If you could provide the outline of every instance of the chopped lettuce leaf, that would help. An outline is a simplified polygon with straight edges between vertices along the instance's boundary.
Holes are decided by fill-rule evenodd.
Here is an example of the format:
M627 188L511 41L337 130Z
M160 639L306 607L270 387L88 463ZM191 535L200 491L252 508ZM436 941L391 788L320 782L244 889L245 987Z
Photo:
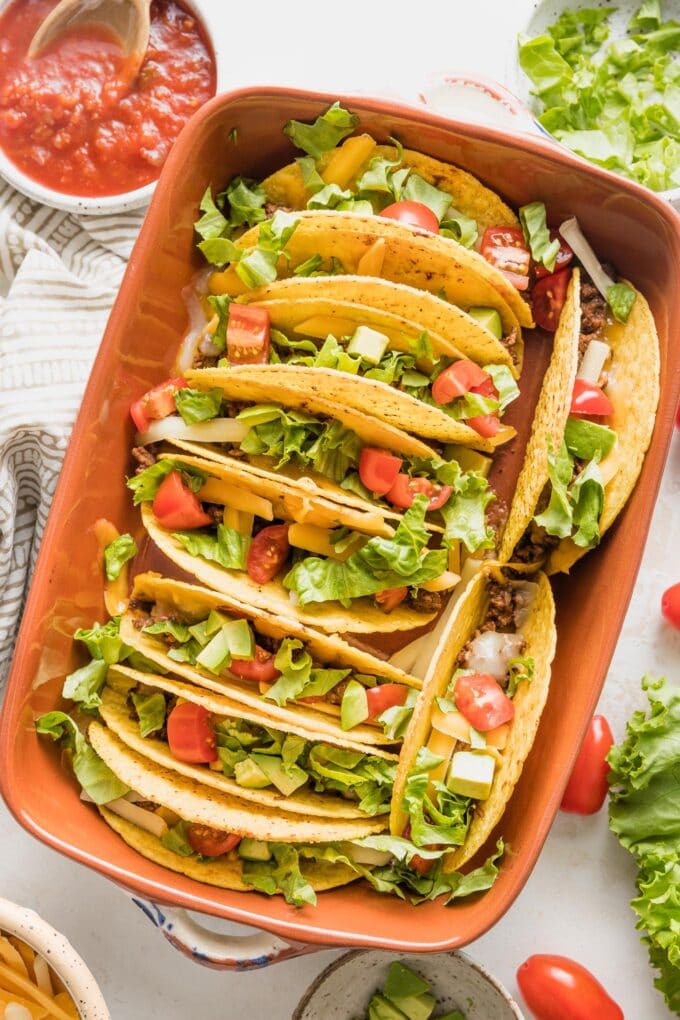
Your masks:
M470 472L461 475L454 485L454 492L441 510L445 525L445 543L449 545L456 541L462 541L468 551L472 553L480 549L493 548L495 541L494 529L486 523L486 507L496 498L484 477Z
M208 186L201 200L199 208L204 214L194 225L195 230L203 240L218 238L228 229L228 222L226 218L214 202L210 186Z
M560 243L559 239L550 240L546 219L546 211L544 203L537 201L524 206L519 209L519 216L526 242L530 249L533 260L542 265L550 272L554 270L556 258L560 248Z
M540 514L535 516L536 523L544 528L548 534L563 538L570 536L573 524L572 507L569 499L568 488L573 472L573 462L564 441L560 445L556 453L549 437L548 471L551 485L550 498L547 508Z
M132 693L131 697L138 717L140 735L145 738L161 730L166 722L167 707L164 695L160 691L148 694Z
M336 101L325 113L316 118L313 124L308 124L291 119L284 127L284 132L291 140L296 147L302 150L317 160L326 152L337 146L339 142L352 133L359 124L359 117L346 110Z
M591 460L575 480L570 490L569 496L573 507L573 524L578 528L571 536L573 541L577 546L588 549L598 544L600 539L599 522L604 504L604 490L601 474L596 460Z
M225 191L218 196L218 203L229 205L229 217L228 228L230 232L236 227L246 226L251 227L263 221L266 215L264 208L267 198L264 188L257 181L237 176L230 182Z
M83 642L91 656L95 659L102 659L109 665L117 663L124 660L129 652L129 648L123 642L119 634L120 622L120 617L114 617L104 625L96 623L89 629L78 629L74 634L74 639Z
M215 388L205 391L189 388L181 388L175 395L175 404L177 410L186 424L193 424L210 420L219 415L224 394L220 388Z
M124 565L137 554L138 550L136 543L129 533L124 533L112 542L107 545L104 551L105 572L107 580L111 581L115 580L119 577Z
M475 220L451 206L446 213L440 224L440 234L453 239L466 248L472 248L479 235L478 225Z
M300 869L299 856L295 846L278 843L269 844L272 854L272 860L264 862L243 860L243 881L261 892L271 895L282 893L287 903L300 907L307 904L315 905L317 901L316 895L312 887L304 877Z
M37 733L48 735L55 741L62 741L65 748L71 753L74 772L82 788L96 804L105 804L125 796L129 791L129 787L122 783L109 767L96 753L87 741L72 718L62 711L53 711L42 716L35 722Z
M499 395L499 399L498 408L499 412L503 412L509 404L519 397L520 393L518 385L509 368L505 365L499 365L489 364L484 366L484 371L488 373L492 378L495 387Z
M301 467L309 467L336 482L342 482L350 468L357 467L361 450L361 440L337 421L325 422L302 412L289 410L272 405L267 406L267 413L260 411L265 405L256 405L238 414L238 420L247 421L251 428L241 444L241 450L249 454L275 458L277 470L291 462Z
M248 287L255 288L276 281L279 258L285 253L285 248L297 227L299 219L295 214L278 210L271 219L262 223L259 229L258 240L254 248L246 252L239 248L241 254L236 263L236 272L239 277Z
M408 177L402 190L401 199L405 201L411 201L423 204L432 211L440 222L444 219L451 205L452 199L450 194L437 188L429 183L417 173L412 172Z
M181 821L172 827L161 837L160 841L165 848L178 855L184 857L188 857L195 856L195 852L188 841L187 832L189 826L186 821Z
M627 322L631 310L636 300L636 291L625 283L616 283L608 288L606 298L608 304L615 318L619 321L623 323Z
M91 662L67 676L64 683L62 693L64 697L79 703L84 710L92 711L98 708L101 703L100 694L105 682L108 669L107 663L101 659L92 659Z
M418 697L418 691L414 689L409 689L405 703L401 705L396 705L386 710L377 719L382 726L385 737L390 740L399 740L403 739L413 714Z
M408 776L403 794L403 808L408 812L412 842L419 848L432 844L442 844L446 846L459 846L464 843L470 823L473 803L472 799L452 793L441 781L434 782L437 798L437 804L432 800L428 792L430 781L430 771L440 765L443 759L423 747L418 752L415 763Z
M220 294L216 295L208 295L207 299L218 318L217 326L214 332L210 338L213 347L219 352L225 351L226 345L226 335L229 318L229 309L232 299L228 294Z
M323 259L320 254L315 254L296 267L293 271L294 275L297 276L308 277L316 275L318 270L320 270L324 260Z
M286 638L282 641L275 658L275 666L282 674L264 696L266 699L274 701L281 706L302 696L323 696L349 675L351 669L314 669L311 655L305 651L303 643L297 639Z
M216 535L209 531L193 530L173 532L173 537L177 539L190 554L214 562L227 569L241 570L245 569L248 540L239 532L222 524L217 524Z
M312 195L323 190L325 183L323 179L316 169L316 162L314 158L310 156L299 157L295 160L302 174L305 189Z

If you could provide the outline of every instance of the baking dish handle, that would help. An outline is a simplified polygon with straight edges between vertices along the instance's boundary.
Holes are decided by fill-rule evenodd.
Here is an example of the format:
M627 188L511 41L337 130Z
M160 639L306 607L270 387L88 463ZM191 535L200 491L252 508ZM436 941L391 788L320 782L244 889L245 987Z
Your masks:
M317 951L322 948L302 943L285 941L267 932L259 931L246 935L235 935L211 931L193 919L185 910L163 906L136 896L131 896L132 901L176 949L195 962L207 967L222 970L248 970L263 967Z
M509 89L497 82L476 73L454 72L433 72L427 79L418 97L420 102L440 114L471 121L510 128L515 132L520 131L540 135L545 139L558 145L527 108Z

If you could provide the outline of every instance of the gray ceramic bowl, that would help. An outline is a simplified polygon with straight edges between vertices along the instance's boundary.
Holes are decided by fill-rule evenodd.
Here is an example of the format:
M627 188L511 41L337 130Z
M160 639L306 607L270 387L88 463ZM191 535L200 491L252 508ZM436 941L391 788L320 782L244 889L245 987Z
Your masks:
M396 955L385 951L359 950L348 953L334 962L319 975L296 1008L292 1020L349 1020L366 1015L371 996L383 986L390 963L397 959L404 963L430 983L431 991L437 998L435 1015L458 1008L462 1010L467 1020L523 1020L523 1014L508 992L479 964L463 953L455 952L426 955Z

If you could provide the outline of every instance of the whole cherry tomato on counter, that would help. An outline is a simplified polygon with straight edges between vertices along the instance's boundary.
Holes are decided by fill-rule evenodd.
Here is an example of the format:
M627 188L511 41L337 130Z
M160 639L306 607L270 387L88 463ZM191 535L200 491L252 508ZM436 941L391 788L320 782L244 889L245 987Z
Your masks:
M603 806L608 790L608 781L609 765L605 759L613 744L613 736L606 718L600 714L592 718L561 802L561 809L568 812L587 815L596 813Z
M662 614L670 624L676 628L680 629L680 583L676 583L667 589L663 594L661 604Z
M611 998L592 973L576 962L564 956L539 954L531 956L517 970L517 980L524 999L536 1020L624 1020L623 1011Z

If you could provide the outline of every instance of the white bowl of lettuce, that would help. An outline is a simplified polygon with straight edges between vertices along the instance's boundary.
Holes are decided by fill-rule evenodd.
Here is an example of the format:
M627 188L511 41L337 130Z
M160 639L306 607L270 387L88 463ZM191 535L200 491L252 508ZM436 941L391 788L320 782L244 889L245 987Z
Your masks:
M510 76L517 96L527 104L540 129L587 160L643 184L664 197L680 210L680 0L621 0L607 5L597 0L544 0L534 5L534 12L520 36Z

